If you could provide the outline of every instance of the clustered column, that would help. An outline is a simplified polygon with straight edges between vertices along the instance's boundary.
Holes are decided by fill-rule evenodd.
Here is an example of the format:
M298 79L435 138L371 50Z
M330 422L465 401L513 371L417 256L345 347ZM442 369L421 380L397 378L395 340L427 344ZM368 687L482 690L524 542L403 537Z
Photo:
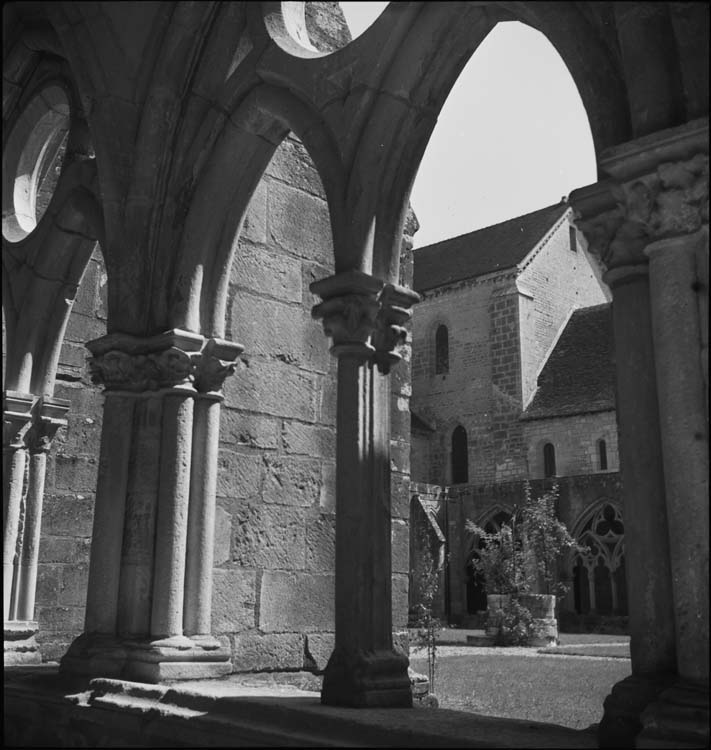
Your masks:
M399 358L393 348L406 332L402 325L410 316L409 307L420 298L412 291L384 283L362 272L350 271L313 283L310 289L324 300L312 310L314 317L322 319L325 333L333 339L332 354L338 358L336 527L335 648L324 673L322 702L331 705L354 706L411 706L407 656L392 645L391 569L390 424L390 368Z
M91 363L95 382L104 383L106 394L84 633L72 645L62 661L62 671L86 675L114 676L151 682L216 676L231 671L228 643L210 636L210 615L217 456L222 382L233 370L242 346L184 331L173 330L146 340L115 333L87 344L93 356Z
M34 616L41 523L47 456L57 429L66 424L65 417L69 404L64 400L45 397L37 398L28 393L5 391L4 396L3 474L4 492L3 583L4 593L4 660L6 665L40 663L41 657L35 639L38 628Z
M612 179L574 192L569 198L579 216L579 226L608 269L605 278L612 290L617 379L617 404L626 537L626 564L630 612L632 676L616 685L605 703L605 714L600 725L601 746L680 746L673 743L708 744L708 428L705 375L702 359L705 325L700 313L708 304L708 120L671 129L603 153L599 168Z

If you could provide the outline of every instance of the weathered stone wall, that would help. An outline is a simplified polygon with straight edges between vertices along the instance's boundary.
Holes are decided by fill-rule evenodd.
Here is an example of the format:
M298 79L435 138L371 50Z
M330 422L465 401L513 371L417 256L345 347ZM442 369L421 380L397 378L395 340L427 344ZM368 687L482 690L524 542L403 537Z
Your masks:
M544 478L543 443L550 442L555 446L556 469L559 476L568 476L586 474L594 474L602 471L615 472L619 470L618 436L615 411L608 411L590 414L528 421L523 423L524 437L528 451L528 461L531 478ZM607 458L607 470L600 469L598 441L604 439Z
M413 480L436 484L449 484L451 480L451 434L459 423L467 430L469 456L469 481L485 481L493 475L494 456L491 429L491 405L494 397L492 379L492 338L498 335L492 323L490 307L492 298L511 287L511 280L492 276L441 291L428 292L421 303L414 308L413 320L413 409L437 430L430 441L430 465L413 465ZM449 337L449 372L435 375L435 332L440 324L447 326Z

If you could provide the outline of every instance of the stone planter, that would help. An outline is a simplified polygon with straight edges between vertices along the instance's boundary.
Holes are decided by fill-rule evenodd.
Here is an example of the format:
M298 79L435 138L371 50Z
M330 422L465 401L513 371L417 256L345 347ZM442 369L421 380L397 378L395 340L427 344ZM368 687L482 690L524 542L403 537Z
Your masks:
M520 594L519 599L520 603L530 611L538 634L531 642L530 646L541 647L554 646L558 644L558 629L555 615L556 595L528 594ZM503 609L510 602L511 594L487 594L487 620L486 635L495 637L499 633L503 616Z
M520 594L519 602L531 612L538 635L532 641L531 646L554 646L558 644L558 633L557 620L555 615L556 595L532 594Z
M503 614L503 608L507 605L511 598L511 594L487 594L487 618L486 635L491 636L496 636L500 630Z

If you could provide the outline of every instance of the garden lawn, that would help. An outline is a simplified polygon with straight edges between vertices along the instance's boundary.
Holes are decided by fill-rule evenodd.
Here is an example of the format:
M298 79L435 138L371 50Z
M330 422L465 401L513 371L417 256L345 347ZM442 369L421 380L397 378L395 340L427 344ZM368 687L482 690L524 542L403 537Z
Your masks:
M582 730L599 722L602 716L604 700L613 685L631 673L629 660L618 658L589 658L574 656L552 656L539 654L535 649L505 649L439 646L437 650L435 691L440 707L494 716L548 722ZM411 668L427 675L427 660L417 651L413 651L410 660Z

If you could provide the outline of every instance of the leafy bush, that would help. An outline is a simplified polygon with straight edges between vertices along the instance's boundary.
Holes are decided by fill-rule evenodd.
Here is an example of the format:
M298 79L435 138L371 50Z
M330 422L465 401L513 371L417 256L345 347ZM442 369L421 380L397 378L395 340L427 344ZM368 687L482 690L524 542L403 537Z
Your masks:
M492 593L513 594L521 590L525 585L523 559L522 551L516 541L513 528L504 523L497 532L489 533L469 520L465 523L467 530L477 535L483 544L478 553L478 558L473 559L471 564L476 574L483 578L486 591Z
M510 600L504 605L500 628L495 638L495 646L526 646L530 644L536 633L532 615L529 609L523 606L516 597L512 596Z
M483 579L487 593L511 594L510 602L504 607L502 620L497 637L497 645L528 645L538 635L531 612L519 600L519 595L530 592L562 596L569 588L557 579L558 561L566 550L585 552L586 548L578 544L557 516L559 489L557 484L538 498L532 496L530 484L526 482L524 502L521 508L514 507L510 526L503 523L498 531L491 533L469 520L465 524L467 530L477 535L482 543L477 556L471 563L476 575Z

